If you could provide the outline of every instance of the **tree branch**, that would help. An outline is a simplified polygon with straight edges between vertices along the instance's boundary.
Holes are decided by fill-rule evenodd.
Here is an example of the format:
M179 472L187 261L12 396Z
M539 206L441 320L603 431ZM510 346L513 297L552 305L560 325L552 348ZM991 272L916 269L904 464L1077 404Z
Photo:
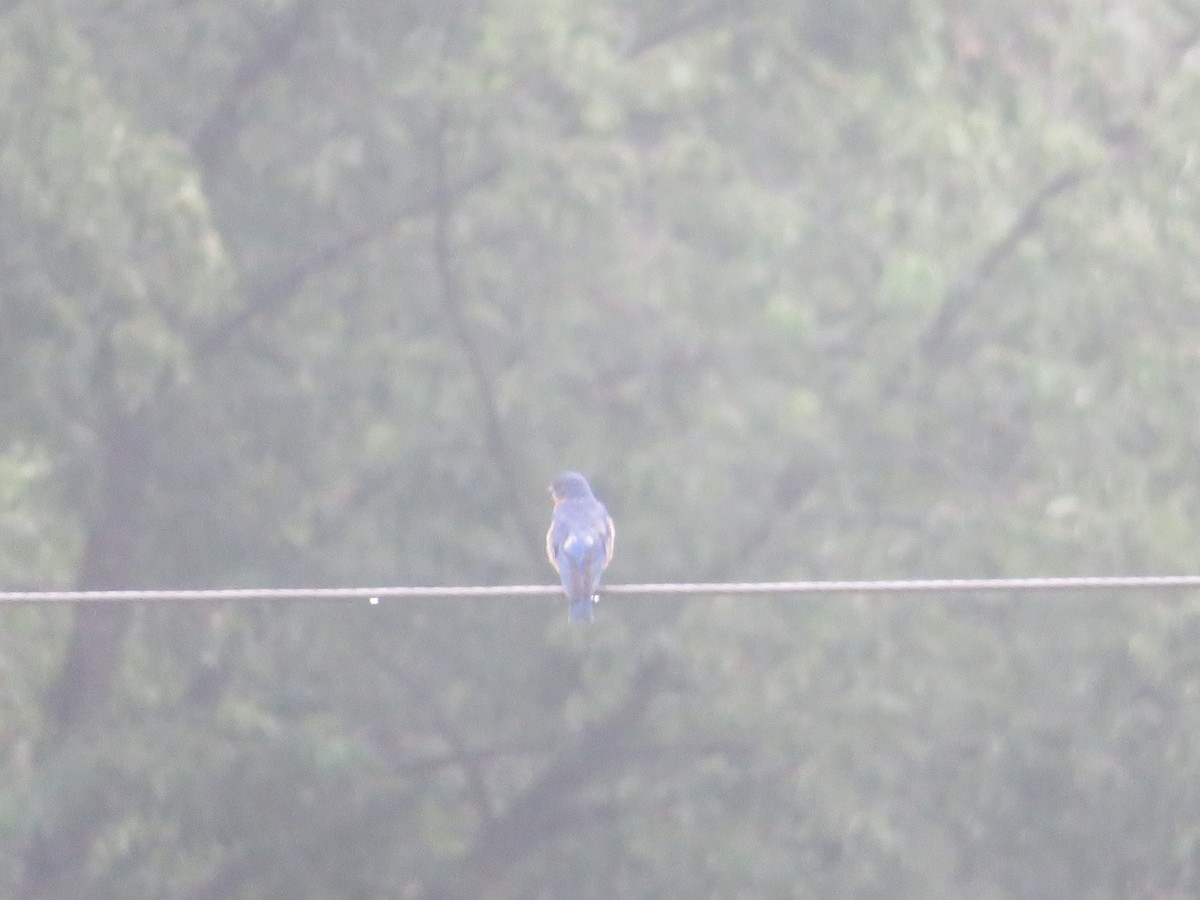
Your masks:
M219 350L253 321L280 311L293 301L306 282L315 275L335 265L368 243L380 237L404 220L426 212L442 201L442 190L454 197L464 195L492 178L501 169L498 162L464 176L448 186L418 193L381 221L353 230L312 253L295 264L289 272L270 280L265 280L248 288L247 295L253 299L244 307L216 326L197 343L196 354L201 357L208 356Z
M576 793L581 785L607 771L628 767L633 762L665 762L675 766L680 758L749 752L751 745L734 739L644 745L633 741L649 705L667 679L665 659L661 656L648 659L637 671L624 703L588 728L553 760L536 783L523 792L500 817L483 820L473 846L456 871L430 891L429 896L445 899L483 896L481 885L491 884L540 841L561 830L615 811L610 801L580 803ZM331 846L344 846L347 836L386 831L389 823L406 813L413 801L408 787L401 787L377 796L367 809L329 824L274 851L237 853L184 894L185 900L213 900L230 895L247 882L276 870L281 860L297 854L319 854ZM433 771L462 763L458 753L414 761L397 774L424 777ZM529 746L466 751L469 756L482 760L505 754L545 753L551 748Z
M692 8L680 11L669 21L663 22L639 35L635 39L625 52L626 57L631 59L650 51L663 44L703 27L713 18L734 8L728 0L707 0L696 5ZM674 11L675 7L667 7Z
M924 359L934 361L944 358L951 334L971 304L977 291L1014 253L1022 242L1041 226L1044 212L1051 202L1095 174L1093 169L1077 164L1068 166L1047 182L1033 196L1012 224L992 245L972 268L947 292L940 311L920 342L918 351ZM1154 113L1159 102L1162 84L1179 71L1187 55L1200 41L1200 22L1193 22L1179 39L1173 42L1160 67L1157 77L1147 86L1142 95L1143 118ZM1132 140L1137 141L1137 123L1121 122L1110 126L1101 137L1112 153L1121 150Z
M304 31L316 7L312 0L299 0L282 11L264 28L258 47L241 62L223 96L191 139L190 144L193 152L203 169L212 170L217 166L233 142L233 137L240 124L244 99L260 85L267 77L287 62Z
M518 475L518 467L507 438L500 414L492 378L479 347L472 337L461 289L454 266L451 234L457 193L451 189L448 173L446 139L449 128L448 117L443 108L437 123L434 138L433 176L434 180L433 240L432 248L442 307L451 331L465 359L480 405L484 438L507 498L506 508L514 518L534 559L541 554L540 528L531 520L523 491L525 480Z
M97 353L94 378L99 399L101 422L98 441L104 455L100 473L101 487L99 502L89 517L88 532L76 582L80 590L116 589L126 586L133 565L134 543L144 493L150 432L143 413L122 411L114 383L114 350L106 338ZM58 676L47 697L46 712L57 736L98 713L106 702L134 608L128 604L83 605L73 611L73 628Z
M365 653L371 660L398 683L402 684L419 697L419 704L429 715L435 728L450 750L449 754L439 757L433 757L421 762L415 761L405 764L412 768L433 763L439 766L457 763L466 781L469 794L479 816L484 820L490 819L494 813L494 805L481 769L478 763L490 755L485 751L472 751L457 727L444 712L435 692L423 677L414 677L412 672L401 670L386 653L369 641L365 646Z
M949 341L958 324L974 302L980 289L1014 253L1023 241L1040 227L1046 207L1055 199L1081 182L1086 174L1081 167L1073 165L1063 170L1034 194L1014 221L987 250L971 269L946 294L938 314L919 342L919 354L928 361L937 361L945 358Z
M90 516L83 556L76 582L80 590L124 588L134 564L135 542L145 490L147 448L150 440L145 414L122 411L114 383L114 350L106 339L98 348L94 376L102 416L98 442L104 454L99 502ZM44 707L47 726L41 750L45 753L60 749L70 733L101 714L107 704L133 618L134 606L128 603L78 605L72 612L72 627L58 673L45 698ZM37 827L22 853L22 873L17 897L34 897L79 866L89 849L101 816L94 821L74 821L67 830L50 833Z
M659 654L645 660L636 672L623 702L604 717L583 730L576 740L561 750L536 781L513 800L502 814L485 822L476 835L471 848L447 882L430 893L439 900L483 896L485 885L495 885L507 870L556 830L557 825L571 817L571 804L580 788L601 773L627 765L629 747L646 711L666 679L667 659Z

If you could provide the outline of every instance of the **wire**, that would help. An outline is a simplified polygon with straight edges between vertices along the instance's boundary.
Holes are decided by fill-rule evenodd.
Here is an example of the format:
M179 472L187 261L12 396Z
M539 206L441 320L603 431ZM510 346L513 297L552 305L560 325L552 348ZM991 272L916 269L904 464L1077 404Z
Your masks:
M1116 576L926 579L904 580L858 580L707 583L653 583L604 586L602 594L655 596L674 595L895 593L1065 591L1128 589L1132 590L1200 588L1200 575ZM412 586L328 588L264 588L172 590L39 591L0 591L0 603L93 602L139 601L144 602L210 602L264 600L367 600L374 604L385 598L418 600L462 598L554 596L563 593L558 585L500 585L496 586Z

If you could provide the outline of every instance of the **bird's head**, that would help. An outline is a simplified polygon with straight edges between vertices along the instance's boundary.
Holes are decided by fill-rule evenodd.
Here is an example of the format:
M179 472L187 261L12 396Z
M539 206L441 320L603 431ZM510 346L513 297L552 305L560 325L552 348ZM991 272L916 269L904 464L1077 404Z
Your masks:
M574 499L594 499L590 486L582 474L574 471L566 471L556 475L550 486L550 492L554 500L555 505L565 500Z

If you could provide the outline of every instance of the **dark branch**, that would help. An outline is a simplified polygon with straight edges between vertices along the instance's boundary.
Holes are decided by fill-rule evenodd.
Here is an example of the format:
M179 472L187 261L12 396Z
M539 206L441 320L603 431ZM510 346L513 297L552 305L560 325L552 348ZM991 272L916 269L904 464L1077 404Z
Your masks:
M1148 108L1158 105L1161 85L1179 72L1187 57L1200 41L1200 21L1194 21L1180 38L1173 42L1166 55L1157 78L1148 86L1143 97L1143 106Z
M579 790L603 772L624 768L647 709L665 682L668 669L665 657L657 655L646 660L638 669L622 704L588 727L570 744L562 749L535 782L513 800L502 814L484 822L450 884L431 894L439 900L480 896L485 885L495 885L508 869L553 834L563 821L572 818Z
M438 121L434 142L433 175L434 179L433 254L442 307L454 338L462 351L479 399L484 437L491 458L507 496L506 507L517 520L517 525L534 557L541 553L540 530L529 517L523 493L524 480L519 475L515 457L510 448L499 410L492 378L479 347L471 333L461 287L454 267L451 232L458 192L453 190L448 174L447 147L448 119L444 110Z
M1084 170L1077 166L1069 166L1037 191L1011 225L988 249L972 268L947 292L938 314L920 342L920 355L927 360L939 360L945 356L947 345L959 323L973 304L981 288L1014 253L1023 241L1040 227L1046 207L1055 199L1081 182L1084 177Z
M354 230L318 249L294 265L292 269L281 276L249 287L246 294L251 298L246 306L216 326L200 340L196 349L197 355L202 357L210 355L241 333L246 326L252 322L280 311L292 302L306 282L315 275L335 265L368 243L384 235L402 221L427 212L442 200L442 191L453 197L464 195L495 176L501 166L497 163L469 174L442 189L418 193L381 221Z
M99 348L93 373L101 419L97 437L103 453L99 501L90 515L85 545L77 579L79 589L113 589L126 585L135 560L135 543L145 490L146 462L151 432L144 415L123 410L114 381L114 349L106 339ZM82 604L73 611L71 633L56 677L44 700L46 727L41 753L59 748L71 733L101 715L107 706L133 619L133 604L119 603L102 605ZM81 865L103 816L97 815L94 820L75 820L70 828L49 833L35 828L22 856L23 870L17 897L36 896Z
M1095 174L1095 170L1081 165L1067 167L1035 193L1017 218L984 254L976 264L947 294L938 315L920 342L920 355L927 360L937 360L943 357L953 332L969 307L979 289L1013 254L1022 242L1041 226L1045 210L1054 200ZM1188 54L1200 41L1200 22L1194 22L1171 46L1166 54L1157 77L1147 86L1142 96L1142 119L1157 112L1161 85L1178 72ZM1109 126L1100 137L1113 152L1127 149L1128 144L1139 139L1137 122L1121 122Z
M562 830L616 815L610 801L579 799L578 789L605 772L651 762L676 770L680 759L751 753L752 745L736 740L648 744L635 740L649 704L666 681L667 669L661 656L647 661L637 672L624 703L587 729L554 759L537 782L520 795L500 817L483 820L473 847L446 885L431 892L432 897L449 898L481 896L479 885L495 883L495 879L543 840ZM233 855L184 895L187 900L208 900L233 894L242 885L276 869L282 860L298 854L321 854L332 846L343 846L347 836L384 831L392 821L405 815L413 799L408 786L402 786L378 795L368 808L321 825L314 833L295 837L293 842L272 852ZM396 774L424 777L432 771L462 763L456 754L414 761ZM549 755L550 748L529 746L466 751L468 755L481 761L508 754Z
M146 422L146 413L125 411L114 381L115 352L110 341L105 338L98 349L93 378L98 399L100 422L97 441L103 452L99 501L89 517L87 536L77 578L78 590L116 589L126 585L134 565L134 536L138 533L152 430ZM116 604L107 609L79 607L73 612L73 626L59 674L46 699L47 718L58 736L99 713L107 701L132 615L132 605Z
M740 566L744 572L750 572L766 551L772 548L772 538L778 539L779 524L803 505L819 482L819 474L816 470L814 459L804 458L797 455L787 461L774 478L772 495L769 502L761 504L761 514L754 526L730 543L732 552L724 554L722 571L729 572Z
M660 23L638 35L626 51L627 58L633 58L650 51L661 45L704 27L721 14L734 7L726 0L709 0L698 4L692 8L680 11L667 21Z
M222 97L192 138L191 147L202 168L209 171L215 168L229 148L240 125L244 100L271 74L286 64L308 23L315 6L311 0L300 0L279 14L265 27L258 47L242 61Z

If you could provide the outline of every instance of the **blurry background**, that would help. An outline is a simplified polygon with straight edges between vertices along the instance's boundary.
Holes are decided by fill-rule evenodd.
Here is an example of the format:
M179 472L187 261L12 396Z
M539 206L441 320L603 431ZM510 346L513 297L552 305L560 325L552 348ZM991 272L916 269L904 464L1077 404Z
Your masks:
M1200 92L1200 6L1189 0L461 0L7 0L0 8L0 586L97 588L547 583L548 482L560 467L587 472L621 532L609 581L1195 572L1200 566ZM982 597L606 599L592 628L567 628L565 599L12 608L0 611L0 895L23 900L558 897L1091 898L1179 899L1200 897L1200 611L1195 596L1114 593Z

